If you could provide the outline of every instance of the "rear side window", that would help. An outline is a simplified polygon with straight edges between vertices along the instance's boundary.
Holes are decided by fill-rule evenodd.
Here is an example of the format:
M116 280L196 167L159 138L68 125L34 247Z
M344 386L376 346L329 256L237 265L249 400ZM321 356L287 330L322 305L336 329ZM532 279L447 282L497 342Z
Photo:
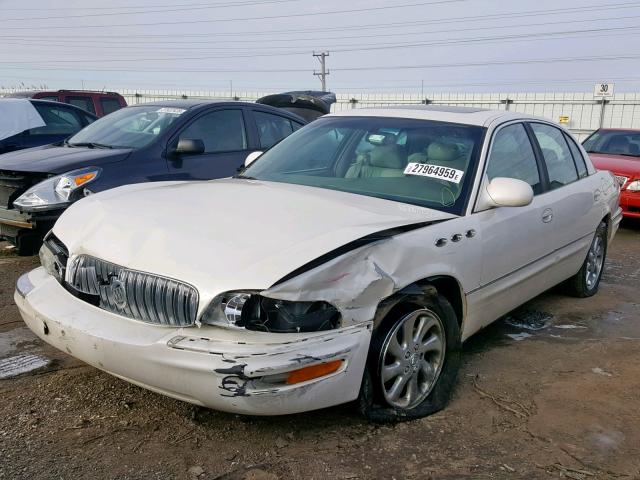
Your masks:
M31 135L70 135L76 133L82 128L82 124L77 114L70 109L63 106L49 105L44 105L40 104L34 106L46 124L46 126L34 128L27 131Z
M578 175L574 161L562 131L559 129L546 124L536 123L530 123L531 126L542 152L549 176L550 188L553 190L577 181Z
M585 161L579 149L573 140L569 136L565 134L565 139L568 144L576 166L577 171L580 178L588 177L588 173Z
M267 149L274 145L284 138L291 134L294 130L292 123L289 119L276 115L258 111L253 111L259 136L260 145L262 149Z
M106 97L101 97L100 101L104 116L122 108L118 99Z
M523 124L512 124L501 129L496 133L488 160L486 173L490 181L497 177L515 178L527 182L532 188L535 194L542 193L542 187L539 172L533 148Z
M205 153L209 153L246 150L247 146L246 136L242 111L238 109L232 109L228 110L220 110L205 114L198 118L179 134L179 139L197 139L202 140L205 146Z
M67 96L64 102L78 107L95 114L95 109L92 97L80 96Z

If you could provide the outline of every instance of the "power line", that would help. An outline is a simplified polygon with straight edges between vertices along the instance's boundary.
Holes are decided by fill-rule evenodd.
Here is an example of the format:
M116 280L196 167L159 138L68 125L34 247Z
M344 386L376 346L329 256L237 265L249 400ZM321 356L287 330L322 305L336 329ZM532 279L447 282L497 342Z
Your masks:
M165 22L139 23L98 25L63 25L47 26L48 29L100 28L126 27L133 26L138 27L167 25L190 24L205 24L227 22L258 20L267 20L289 18L294 18L325 15L379 11L383 10L421 6L457 3L471 1L469 0L433 0L426 2L421 2L405 4L398 4L391 6L370 7L364 8L315 12L311 13L302 13L253 17L241 17L222 19L192 20ZM39 29L43 27L3 27L3 30L31 30L35 28Z
M556 32L548 32L528 34L515 34L503 36L464 38L426 42L415 42L395 44L360 44L334 45L328 46L335 52L352 52L378 50L388 50L434 46L444 46L466 44L497 43L517 41L528 41L551 37L565 38L571 36L577 36L581 34L599 34L598 37L608 32L627 32L640 29L640 25L636 26L617 27ZM307 50L273 52L269 50L262 53L256 53L257 48L248 50L255 53L241 53L245 50L225 55L214 55L144 58L100 58L99 63L114 63L160 61L224 59L234 58L250 58L304 55L311 53ZM69 64L84 63L94 61L94 59L56 59L51 62ZM21 60L10 62L14 64L31 64L35 60ZM290 48L288 47L267 47L272 48ZM349 45L350 48L341 48ZM225 48L224 52L230 50Z
M437 24L464 23L478 21L500 20L530 17L534 16L571 14L581 12L597 12L640 7L640 1L619 3L601 6L568 7L556 9L535 10L523 12L515 12L495 14L447 17L428 20L392 22L381 23L348 25L337 27L328 27L278 30L254 30L230 32L202 33L183 33L180 37L240 36L255 35L286 34L298 33L340 31L347 30L364 30L395 27L401 27ZM35 35L29 34L27 38L43 38L50 39L66 37L76 40L80 38L89 38L93 39L102 38L112 39L115 35L99 35L92 33L84 36L75 34L71 36ZM175 37L175 33L164 33L162 34L118 34L119 36L129 38L142 38ZM510 28L509 24L500 28ZM9 37L0 34L0 38Z
M46 10L58 11L63 10L112 10L116 9L120 10L125 9L141 9L151 7L165 8L181 7L202 6L209 5L216 8L219 4L210 2L206 3L199 2L201 3L195 3L177 4L173 3L169 5L154 4L132 5L126 5L102 7L73 6L61 7L53 7L47 6ZM36 11L41 12L44 8L7 8L3 7L2 11ZM238 2L233 5L241 6L251 2ZM223 2L220 4L227 4L230 2Z
M631 60L640 59L640 54L631 54L627 55L573 57L503 61L484 61L461 63L410 65L378 66L362 66L333 68L332 71L363 71L386 70L411 70L445 68L461 68L510 65L523 65L534 64L588 62ZM169 72L180 73L307 73L311 70L305 68L259 69L192 69L188 68L168 69L147 68L143 70L128 70L133 73L165 73ZM3 69L20 70L67 71L67 68L49 67L20 67L5 65ZM123 73L121 68L84 68L79 71L110 71Z
M9 38L10 42L5 40L4 45L32 46L53 46L58 47L73 46L84 49L86 44L93 44L92 48L114 49L119 48L131 51L131 40L123 39L84 41L80 45L76 40L55 40L46 42L27 36L0 36L0 38ZM519 28L558 25L579 23L596 22L600 23L610 21L639 19L640 15L632 16L599 18L575 20L566 20L553 22L531 23L505 26L500 28ZM296 41L315 42L327 40L341 40L367 38L398 37L398 33L388 33L384 34L336 36L326 37L304 38L296 39ZM441 33L453 33L483 30L496 30L495 26L481 27L454 29L446 29L416 32L402 32L403 36L410 35L429 35ZM134 48L146 47L156 50L159 44L181 45L204 44L211 44L211 40L179 42L172 40L156 41L150 46L146 41ZM258 43L263 44L267 42L289 42L293 40L288 39L228 39L216 40L216 44L223 43ZM212 50L212 47L200 47L189 46L181 48L173 47L167 47L162 50ZM538 32L542 34L553 32ZM228 47L223 47L225 51Z
M114 12L90 14L70 15L59 16L37 17L7 18L2 19L2 21L25 21L44 20L59 19L82 18L96 17L115 16L141 14L190 11L201 10L206 10L214 8L222 8L237 7L252 6L268 4L278 4L304 1L302 0L258 0L254 1L230 3L206 4L197 4L201 6L197 6L178 8L172 8L172 6L168 6L164 9L148 10L141 10L130 12Z

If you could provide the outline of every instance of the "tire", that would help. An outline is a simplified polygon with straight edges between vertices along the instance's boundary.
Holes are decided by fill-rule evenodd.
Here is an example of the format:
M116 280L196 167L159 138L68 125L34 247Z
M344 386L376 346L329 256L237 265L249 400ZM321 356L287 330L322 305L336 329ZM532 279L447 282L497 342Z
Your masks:
M604 268L606 258L608 233L607 225L603 220L597 228L588 253L579 271L572 277L566 281L566 292L570 295L580 298L584 298L592 296L597 293Z
M18 236L15 240L16 251L19 256L31 256L37 254L42 244L43 236L36 234L22 234Z
M368 420L378 423L386 423L410 420L427 416L441 410L447 405L455 385L460 363L461 348L460 329L454 310L446 298L433 289L434 293L429 296L398 305L386 316L374 333L358 402L360 411ZM422 326L422 333L416 342L406 340L420 331Z

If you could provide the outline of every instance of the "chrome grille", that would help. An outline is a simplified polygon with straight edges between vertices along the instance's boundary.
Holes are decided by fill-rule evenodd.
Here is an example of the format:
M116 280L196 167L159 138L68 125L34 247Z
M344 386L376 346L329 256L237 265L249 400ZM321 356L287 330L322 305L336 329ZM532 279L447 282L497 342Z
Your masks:
M628 179L628 177L623 176L619 175L615 175L615 177L619 184L621 188L627 183Z
M87 255L81 255L72 260L67 277L68 284L78 292L99 298L99 308L124 316L149 323L172 326L189 326L195 324L198 304L198 293L194 287L183 282L151 274L128 269Z

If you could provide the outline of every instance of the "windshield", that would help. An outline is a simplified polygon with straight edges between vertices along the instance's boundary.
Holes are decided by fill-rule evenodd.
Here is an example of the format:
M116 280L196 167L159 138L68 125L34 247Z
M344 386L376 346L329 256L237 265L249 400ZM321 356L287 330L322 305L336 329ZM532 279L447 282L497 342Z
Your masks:
M325 117L299 130L266 152L239 176L269 181L290 183L336 190L423 206L462 215L485 129L480 127L432 121L393 118L357 117Z
M118 148L132 148L136 149L146 146L166 130L185 110L180 108L163 107L157 106L138 106L125 108L112 113L98 120L86 127L68 140L69 146L92 145L101 147Z
M583 146L588 153L597 153L635 157L640 157L640 132L620 131L597 131L584 141Z

